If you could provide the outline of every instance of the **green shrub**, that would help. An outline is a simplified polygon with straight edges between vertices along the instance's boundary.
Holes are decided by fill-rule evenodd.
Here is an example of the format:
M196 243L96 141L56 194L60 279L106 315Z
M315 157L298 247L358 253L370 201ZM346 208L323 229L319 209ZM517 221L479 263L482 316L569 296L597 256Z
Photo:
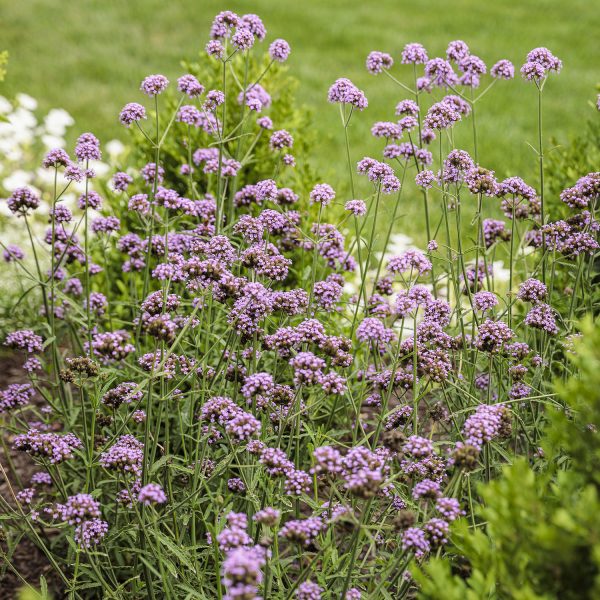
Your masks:
M448 558L436 558L414 574L421 587L420 598L435 600L472 600L484 598L511 598L523 600L599 598L600 592L600 524L597 517L600 511L600 500L598 496L600 445L597 429L600 424L600 329L589 321L583 328L584 336L569 359L580 374L556 385L565 409L550 411L550 420L544 445L545 459L531 466L521 459L504 469L502 477L480 488L483 503L478 515L480 522L474 531L464 519L455 524L452 537L453 547Z

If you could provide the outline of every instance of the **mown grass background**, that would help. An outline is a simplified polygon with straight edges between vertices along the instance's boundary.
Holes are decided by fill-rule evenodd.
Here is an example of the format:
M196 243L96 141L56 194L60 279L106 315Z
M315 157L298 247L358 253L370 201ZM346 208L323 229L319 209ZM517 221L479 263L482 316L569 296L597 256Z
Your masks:
M305 0L301 2L185 0L81 0L65 3L54 0L0 0L1 45L10 51L9 73L1 93L8 95L26 91L38 99L42 108L64 107L77 119L77 131L93 130L105 141L113 137L127 137L116 121L120 107L128 101L141 101L138 85L145 74L161 72L174 79L181 72L180 59L195 59L207 41L209 24L216 13L227 8L240 13L257 12L268 28L268 40L284 36L292 46L289 71L300 80L299 101L312 109L318 133L315 155L326 175L343 177L346 169L338 110L326 102L327 87L338 77L349 77L366 92L370 102L369 109L353 118L351 134L357 157L381 151L381 144L371 140L368 131L373 121L393 118L394 105L406 95L385 76L373 77L363 68L368 51L375 49L389 52L398 60L393 73L408 82L412 71L399 65L399 53L406 42L420 41L427 47L430 56L443 55L448 41L462 38L489 66L502 57L512 60L518 70L530 48L545 45L564 61L563 72L548 83L545 94L545 133L563 143L579 131L587 119L598 117L592 105L600 77L600 46L597 34L600 29L600 0L455 0L450 3L440 0L377 0ZM536 158L528 144L536 141L536 88L517 77L513 82L499 82L478 106L480 162L502 176L518 174L534 177ZM458 144L470 149L470 127L463 125L457 133Z

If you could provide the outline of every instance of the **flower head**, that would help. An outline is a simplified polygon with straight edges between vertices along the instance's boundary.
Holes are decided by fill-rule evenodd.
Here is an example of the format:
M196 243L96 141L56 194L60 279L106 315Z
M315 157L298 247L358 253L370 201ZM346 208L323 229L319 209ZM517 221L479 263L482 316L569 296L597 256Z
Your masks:
M153 483L149 483L142 487L138 493L138 501L143 504L147 505L164 503L167 501L167 497L163 489L159 484Z
M26 187L22 187L15 189L7 201L9 210L16 214L26 215L30 210L34 210L39 207L40 199L33 191Z
M164 75L158 74L148 76L141 82L140 88L145 94L151 97L156 96L160 94L168 87L169 81Z
M372 51L368 56L366 60L366 67L369 72L375 75L381 73L384 69L387 70L393 66L393 59L389 54L377 51Z
M410 43L406 44L402 52L401 59L402 64L425 64L428 60L428 55L426 50L421 44L417 43Z
M346 202L344 206L345 210L349 212L355 216L361 216L365 215L367 211L367 207L364 201L360 200L351 200Z
M360 110L364 109L368 106L368 102L364 92L355 86L349 79L342 78L335 81L328 90L328 98L329 102L334 103L348 104Z
M545 78L550 72L559 73L562 68L562 61L553 55L551 51L544 47L538 47L528 53L526 62L521 69L521 73L524 78L530 81L538 82Z
M490 70L490 73L493 78L499 79L503 79L508 80L514 78L514 66L510 60L502 59L493 65Z
M425 66L425 74L433 85L440 87L447 87L455 84L458 82L458 78L454 72L451 64L447 61L441 58L435 58L428 61Z
M241 21L242 26L250 30L253 35L259 40L261 41L265 39L267 32L263 22L259 16L255 14L250 13L241 16Z
M121 111L119 119L122 124L128 127L133 123L147 118L145 107L140 104L136 103L128 103Z
M65 167L70 164L70 159L68 153L64 149L60 148L56 148L49 151L44 158L42 165L45 168L64 166Z
M464 41L460 40L454 40L456 41L451 41L448 45L446 53L448 60L452 61L459 62L469 56L470 52L468 45Z
M231 38L231 43L233 47L240 51L244 51L249 50L253 46L255 42L255 38L251 30L244 26L240 26L235 32Z
M313 189L310 193L310 197L311 203L315 204L319 204L323 206L327 206L335 197L335 192L333 188L329 185L325 183L320 184L316 184Z
M458 122L461 118L460 112L456 110L455 106L448 102L441 101L432 105L429 109L424 119L423 123L425 127L438 130L450 128L454 123Z
M201 95L204 91L204 86L200 84L196 77L190 74L186 74L178 78L177 85L179 91L186 94L189 98L195 98Z
M91 133L85 133L78 137L74 153L77 159L82 162L93 160L101 160L101 154L99 140Z
M269 47L269 54L272 60L279 62L285 62L288 58L291 50L289 45L287 41L283 39L277 39L273 41Z

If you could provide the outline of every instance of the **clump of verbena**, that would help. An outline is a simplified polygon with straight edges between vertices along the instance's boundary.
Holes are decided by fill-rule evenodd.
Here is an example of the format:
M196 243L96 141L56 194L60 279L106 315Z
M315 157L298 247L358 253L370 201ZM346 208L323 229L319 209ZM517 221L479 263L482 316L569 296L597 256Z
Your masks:
M268 41L260 17L223 12L215 17L206 48L206 64L170 83L163 74L148 75L118 118L135 132L136 147L106 187L94 173L102 148L93 133L82 133L72 154L52 149L42 163L55 178L54 195L42 198L27 186L14 191L7 202L16 226L27 230L30 248L4 247L5 260L21 271L24 291L5 343L23 358L23 380L1 391L0 409L7 433L2 443L28 455L37 472L25 481L5 451L10 495L1 498L9 546L25 535L42 550L71 598L401 598L414 596L416 587L407 567L445 554L454 520L478 527L478 483L499 477L500 467L518 456L530 461L538 454L547 406L560 404L548 383L566 353L565 341L576 332L576 319L596 309L592 283L598 226L594 216L600 190L600 174L584 174L560 195L570 214L560 221L548 210L544 179L543 92L561 62L543 47L531 51L520 73L538 89L538 179L527 182L515 175L500 180L489 165L480 164L477 123L481 98L495 85L515 85L513 64L504 58L490 68L461 41L450 42L446 57L430 58L421 44L406 44L393 75L394 57L378 50L368 55L367 70L387 77L407 96L389 109L390 121L374 123L371 133L382 142L380 157L362 157L349 123L369 117L367 94L346 78L335 80L327 96L341 116L345 147L346 181L311 180L302 141L307 133L284 120L299 113L277 109L279 70L291 53L284 39ZM404 206L421 202L426 246L397 248ZM469 130L467 148L453 144L457 127Z

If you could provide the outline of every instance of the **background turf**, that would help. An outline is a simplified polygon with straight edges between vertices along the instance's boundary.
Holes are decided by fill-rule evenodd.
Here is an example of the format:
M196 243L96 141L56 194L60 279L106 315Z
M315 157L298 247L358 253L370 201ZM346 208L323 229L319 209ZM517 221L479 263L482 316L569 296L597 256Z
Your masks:
M595 86L600 80L600 46L597 33L600 29L600 4L599 0L459 0L376 0L304 0L300 2L184 0L80 0L66 3L55 0L0 0L1 47L10 50L9 75L0 93L7 95L25 91L38 99L42 108L63 107L75 115L78 131L93 130L103 140L126 136L117 121L118 110L127 101L142 100L137 86L145 74L161 72L172 78L181 73L179 60L195 58L207 42L209 25L215 13L228 8L240 13L257 12L268 28L268 40L284 36L293 47L289 70L300 79L299 100L312 108L319 131L318 158L323 157L333 169L344 169L341 129L337 109L326 102L327 86L338 77L348 77L365 90L370 102L370 108L353 120L351 135L358 155L377 152L382 146L369 139L368 130L374 120L393 118L394 105L406 95L383 75L374 78L363 69L366 56L372 48L389 52L399 61L400 51L406 42L420 41L428 48L430 56L442 55L449 40L461 38L490 65L499 58L510 58L519 69L528 50L544 44L565 62L563 72L550 81L546 89L545 132L563 143L594 115ZM480 134L480 162L503 176L513 174L532 175L536 158L526 142L536 142L535 87L516 78L513 82L499 82L478 107ZM412 72L397 65L393 72L408 81ZM458 133L458 142L469 140L467 126Z

